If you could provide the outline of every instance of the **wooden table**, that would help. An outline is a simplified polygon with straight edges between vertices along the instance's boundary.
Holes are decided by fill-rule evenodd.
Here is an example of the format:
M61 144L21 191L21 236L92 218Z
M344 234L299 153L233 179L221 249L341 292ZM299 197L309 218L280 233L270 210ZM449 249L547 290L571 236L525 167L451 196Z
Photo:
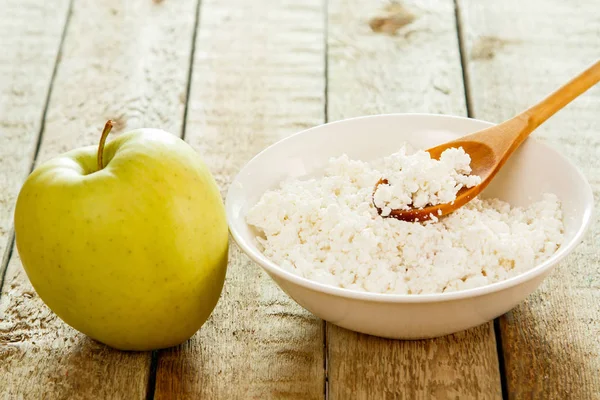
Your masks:
M88 339L58 320L36 295L22 269L15 246L12 217L17 191L34 165L68 149L96 143L103 123L110 117L117 121L116 133L142 126L160 127L185 138L206 160L225 195L231 178L252 156L280 138L315 125L352 116L396 112L424 112L463 115L498 122L535 102L600 56L600 11L597 0L558 1L536 0L411 0L398 4L361 0L53 0L0 0L0 185L1 292L0 301L0 399L137 399L141 398L208 399L448 399L600 399L600 227L598 217L582 245L554 271L542 287L524 303L496 321L456 335L425 341L391 341L350 332L315 318L292 301L233 245L224 294L210 319L190 341L176 348L150 353L120 353ZM534 134L577 163L600 196L600 85L568 106Z

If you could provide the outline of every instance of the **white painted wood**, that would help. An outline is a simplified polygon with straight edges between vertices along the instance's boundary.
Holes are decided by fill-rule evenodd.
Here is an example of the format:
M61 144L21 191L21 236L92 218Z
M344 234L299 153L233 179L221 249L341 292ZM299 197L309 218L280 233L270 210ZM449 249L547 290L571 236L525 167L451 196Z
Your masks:
M427 112L465 115L466 111L453 5L451 0L405 2L390 6L388 2L372 2L331 0L329 6L329 62L328 99L329 121L363 115L381 113ZM409 399L452 398L477 398L496 399L501 397L500 378L493 327L490 323L463 333L434 340L416 341L392 341L354 333L329 324L327 333L328 353L329 393L331 399L348 399L402 398ZM373 17L406 23L393 34L373 32L369 24Z
M0 20L0 42L2 49L0 55L0 258L8 256L8 249L11 244L13 228L13 213L15 201L22 183L30 171L37 143L43 113L69 4L68 0L57 1L51 4L38 0L2 0L2 16ZM0 277L5 266L0 260Z
M532 105L598 59L600 46L599 2L592 0L570 2L535 0L525 2L514 0L500 2L460 0L461 27L465 35L469 82L474 114L477 118L499 122ZM583 243L553 272L544 285L523 304L500 319L509 398L582 399L600 398L600 272L600 220L596 212L595 220ZM558 113L532 134L548 143L579 166L591 183L597 197L600 192L600 87L597 85Z
M270 144L294 132L324 122L325 61L324 18L322 2L318 0L302 2L287 0L281 2L236 0L227 2L208 0L202 1L186 133L186 139L205 159L225 194L229 183L241 167L254 155ZM323 399L324 379L322 322L299 307L288 297L232 243L227 279L221 300L210 319L193 339L177 349L162 351L159 356L156 393L157 398L184 398L229 399L234 398L277 399L282 398Z
M39 159L44 160L75 147L97 143L104 122L111 117L117 120L115 135L124 130L144 126L161 127L179 135L182 125L189 60L194 22L195 0L156 2L137 0L125 2L114 0L76 0L74 6L49 106ZM150 354L118 352L97 343L78 333L59 320L40 300L27 279L15 249L7 271L0 304L0 394L5 398L126 399L145 398L150 364ZM38 25L47 25L48 35L61 30L64 19L66 2L43 4L38 1L40 9L37 21L25 14L18 23L27 29L19 37L25 42L29 29L38 32ZM26 45L33 46L32 51L41 51L40 58L55 55L56 49L46 50L43 46L56 44L56 38L46 38L44 30L23 44L19 51L29 51ZM29 70L40 69L43 78L49 81L48 69L36 55L32 55L39 65ZM62 18L59 29L44 19ZM21 82L36 76L26 70ZM29 160L28 151L18 157ZM43 90L47 84L33 83ZM15 128L12 135L22 133ZM35 115L41 116L38 105ZM21 112L15 104L15 112Z

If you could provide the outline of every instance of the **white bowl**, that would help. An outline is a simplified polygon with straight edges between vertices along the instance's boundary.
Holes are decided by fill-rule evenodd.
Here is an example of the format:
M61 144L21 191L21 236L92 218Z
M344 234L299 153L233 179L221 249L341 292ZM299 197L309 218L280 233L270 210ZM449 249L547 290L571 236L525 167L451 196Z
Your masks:
M555 193L562 202L565 228L564 241L558 251L549 259L523 274L494 284L457 292L422 295L399 295L358 292L314 282L284 270L264 256L257 245L256 233L245 221L246 212L255 204L266 190L276 188L285 177L302 177L320 172L331 157L345 153L351 158L368 161L393 153L405 142L417 148L428 148L466 134L491 126L488 122L459 117L423 114L391 114L356 118L322 125L303 131L276 143L253 158L241 171L231 185L225 202L231 234L242 250L265 270L278 285L300 305L318 317L345 328L363 333L390 338L412 339L436 337L464 330L487 322L510 310L537 288L555 265L572 251L580 242L590 222L593 206L593 197L591 189L585 178L574 165L550 147L532 138L528 139L509 160L482 196L494 196L518 206L526 205L540 198L543 192Z

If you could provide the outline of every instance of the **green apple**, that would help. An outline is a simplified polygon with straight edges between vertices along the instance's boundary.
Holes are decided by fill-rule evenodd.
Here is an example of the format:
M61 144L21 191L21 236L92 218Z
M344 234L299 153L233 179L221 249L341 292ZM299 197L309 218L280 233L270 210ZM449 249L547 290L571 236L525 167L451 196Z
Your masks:
M108 121L99 145L72 150L39 166L29 176L19 194L15 211L16 245L25 270L33 286L43 301L67 324L96 340L121 350L150 350L174 346L187 340L201 327L217 304L225 278L228 250L228 228L220 192L210 172L195 151L181 139L158 129L142 129L125 133L104 145L112 124Z

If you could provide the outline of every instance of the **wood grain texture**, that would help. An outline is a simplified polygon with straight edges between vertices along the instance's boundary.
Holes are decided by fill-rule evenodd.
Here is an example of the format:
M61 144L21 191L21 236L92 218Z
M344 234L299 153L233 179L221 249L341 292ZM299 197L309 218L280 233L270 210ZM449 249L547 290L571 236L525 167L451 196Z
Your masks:
M208 0L202 2L197 40L186 132L186 140L203 156L225 195L229 183L242 166L253 156L270 144L292 133L323 122L325 77L324 58L324 15L321 1L230 1ZM156 398L191 399L316 399L324 397L323 323L298 306L277 287L259 267L251 262L232 242L226 283L222 297L212 316L191 341L177 348L160 352L156 380Z
M144 126L160 127L181 134L196 1L192 0L157 3L143 0L123 2L118 0L77 0L74 4L50 101L38 160L44 160L75 147L97 143L104 122L111 117L117 121L115 135L124 130ZM8 399L23 398L28 399L51 398L65 399L116 398L138 399L146 396L151 354L118 352L91 340L73 330L56 317L35 294L21 266L18 255L14 249L7 271L0 303L0 397ZM46 6L50 17L56 4ZM42 38L39 46L43 46L47 39ZM13 151L22 151L16 146Z
M38 0L4 0L2 4L2 17L0 21L0 35L3 50L0 53L0 231L0 283L12 240L13 224L13 215L15 200L22 183L30 171L41 126L41 122L52 75L60 44L69 4L68 0L57 1L52 4Z
M464 34L472 108L476 118L499 122L532 105L598 59L600 44L600 27L597 1L590 0L573 3L538 0L526 2L511 0L500 3L460 0L461 27ZM582 244L555 270L542 286L521 305L501 318L500 324L504 352L508 397L512 399L600 399L600 263L600 218L596 212L591 228ZM579 166L593 187L597 208L600 194L600 88L598 84L541 126L533 135L548 143Z
M328 111L329 121L367 114L405 112L426 112L465 115L466 111L453 5L452 1L405 2L391 6L386 2L373 2L332 0L329 4L329 48ZM493 327L490 323L462 333L434 340L412 341L395 341L354 333L331 324L327 325L329 394L331 399L377 399L381 398L416 399L476 398L485 399L501 399L500 376ZM393 25L402 25L392 34L372 28L373 18L379 18ZM413 14L413 18L405 18L407 13Z

